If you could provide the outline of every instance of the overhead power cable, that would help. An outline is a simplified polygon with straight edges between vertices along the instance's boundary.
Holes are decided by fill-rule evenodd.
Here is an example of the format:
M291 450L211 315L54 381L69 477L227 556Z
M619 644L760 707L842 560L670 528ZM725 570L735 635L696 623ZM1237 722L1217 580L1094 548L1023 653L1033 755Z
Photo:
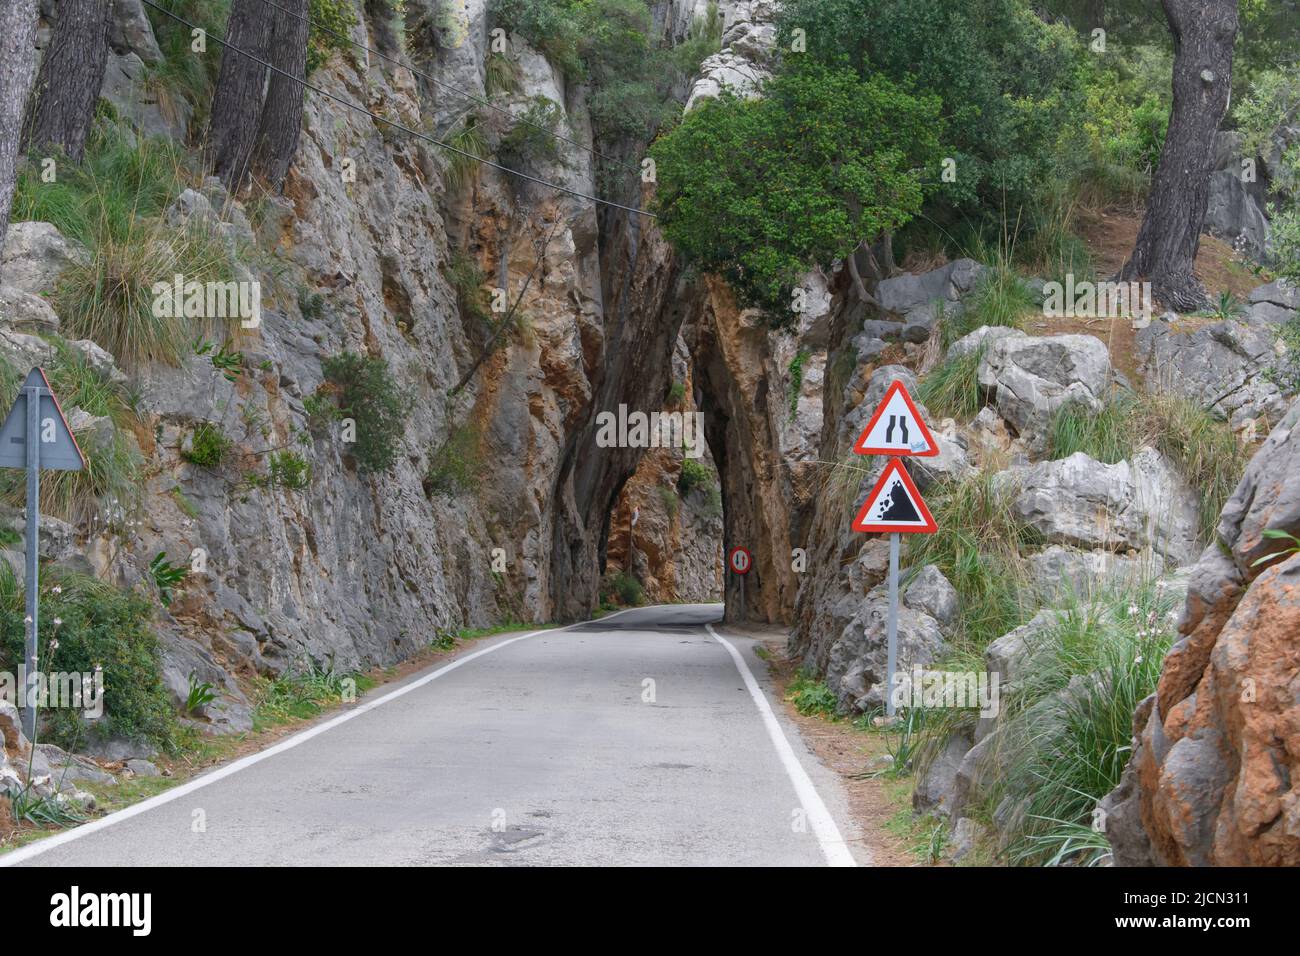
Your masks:
M591 147L523 117L517 117L509 111L476 94L462 89L419 70L409 64L387 55L345 34L334 30L308 17L290 10L271 0L261 0L264 4L307 23L312 27L364 50L368 53L407 70L431 83L466 97L472 101L508 117L513 121L535 128L550 136L583 150L604 161L639 173L639 167L605 155Z
M384 123L407 134L518 178L592 202L608 206L653 219L659 218L652 212L601 198L509 168L374 113L368 109L291 74L248 52L241 49L181 16L160 6L153 0L141 0L147 5L194 30L200 30L226 48L308 89L379 122Z

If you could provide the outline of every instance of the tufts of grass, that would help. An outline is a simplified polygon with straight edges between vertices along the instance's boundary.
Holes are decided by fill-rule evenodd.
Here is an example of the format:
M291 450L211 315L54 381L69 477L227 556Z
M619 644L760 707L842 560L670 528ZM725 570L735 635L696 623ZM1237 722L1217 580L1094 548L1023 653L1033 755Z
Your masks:
M1091 831L1092 813L1099 799L1115 787L1130 755L1133 715L1138 703L1155 689L1165 654L1172 642L1174 597L1156 583L1146 582L1107 590L1069 606L1029 660L1025 675L1004 691L996 741L999 783L989 802L1010 797L1018 807L1007 832L1006 857L1010 863L1095 865L1104 862L1110 850L1102 834Z
M1069 403L1060 407L1053 416L1048 429L1048 456L1053 459L1062 459L1080 451L1103 463L1112 464L1131 458L1141 445L1132 430L1139 413L1139 400L1131 393L1116 394L1098 413L1079 403Z
M316 716L329 706L355 700L355 696L374 686L374 682L363 675L339 673L331 667L323 667L309 661L304 669L273 679L258 678L257 697L253 715L255 731L301 719L308 719Z
M966 301L964 309L953 317L945 316L941 323L942 343L945 349L954 342L982 326L1003 326L1023 329L1026 316L1040 309L1041 305L1033 293L1021 280L1009 261L995 260L989 271L984 275Z
M167 207L196 176L175 144L165 140L127 137L115 125L97 124L82 164L60 163L56 182L43 183L39 166L30 166L17 178L13 219L49 221L65 235L81 241L89 251L89 262L68 267L52 297L65 329L76 338L91 338L127 366L158 361L177 365L195 337L222 337L224 321L208 316L175 316L156 306L155 283L171 283L178 273L187 282L229 282L233 277L231 253L225 242L201 224L173 227L160 218Z
M521 88L520 68L516 62L500 52L491 52L486 59L484 84L485 94L489 99L499 94L507 95L517 93Z
M1154 446L1171 460L1200 497L1200 530L1203 541L1211 540L1221 510L1239 482L1251 454L1227 424L1192 400L1169 394L1141 395L1125 392L1114 394L1099 414L1078 405L1064 405L1054 416L1049 429L1049 451L1052 458L1063 458L1079 450L1106 464L1128 459L1144 445Z
M450 154L445 178L448 192L458 193L474 180L480 168L479 160L487 157L490 151L482 122L477 113L469 113L446 138L447 143L462 152L454 152Z
M919 383L918 398L936 418L951 417L963 422L968 422L976 416L984 404L984 391L978 380L978 369L986 350L983 345L963 355L951 357L932 371Z
M1026 621L1032 610L1027 600L1026 573L1022 557L1039 543L1034 532L1014 514L1011 505L1014 489L997 486L991 474L982 472L949 484L930 504L939 529L934 535L913 536L906 558L911 568L935 563L953 585L959 597L960 614L954 641L958 651L980 656L988 643Z

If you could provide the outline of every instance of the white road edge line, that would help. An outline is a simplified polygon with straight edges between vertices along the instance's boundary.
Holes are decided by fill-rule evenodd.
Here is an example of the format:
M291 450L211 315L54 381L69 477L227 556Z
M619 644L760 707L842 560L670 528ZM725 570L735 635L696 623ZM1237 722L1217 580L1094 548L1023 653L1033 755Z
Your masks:
M728 651L742 678L750 695L759 711L774 747L805 811L828 865L854 868L857 864L831 815L803 766L794 752L767 699L739 651L728 641L716 632L711 624L705 624L708 633Z
M460 658L388 693L286 739L265 750L246 756L153 797L86 824L40 840L28 846L0 855L0 868L17 865L58 847L107 828L187 795L280 753L287 751L331 729L358 717L423 686L473 660L515 643L541 634L562 632L577 627L608 620L635 609L628 608L592 621L577 622L557 628L545 628L504 640Z

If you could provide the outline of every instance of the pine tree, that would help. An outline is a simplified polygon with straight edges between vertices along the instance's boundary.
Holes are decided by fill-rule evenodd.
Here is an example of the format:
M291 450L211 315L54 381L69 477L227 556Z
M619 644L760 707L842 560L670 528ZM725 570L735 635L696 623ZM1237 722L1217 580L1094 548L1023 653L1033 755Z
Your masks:
M24 131L25 149L60 149L71 159L79 162L82 157L103 82L108 52L107 40L112 5L102 0L63 0L57 7L52 37L42 61Z
M11 0L0 5L0 247L4 246L16 179L16 169L25 106L33 81L36 59L35 39L37 22L37 0Z

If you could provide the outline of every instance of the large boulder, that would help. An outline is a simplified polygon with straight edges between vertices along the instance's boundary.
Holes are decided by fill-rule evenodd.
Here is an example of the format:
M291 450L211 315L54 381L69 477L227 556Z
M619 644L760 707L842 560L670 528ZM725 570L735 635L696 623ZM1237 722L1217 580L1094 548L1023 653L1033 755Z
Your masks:
M1017 516L1044 537L1046 542L1082 548L1141 552L1150 548L1167 561L1180 565L1195 557L1198 525L1197 497L1165 457L1153 448L1142 448L1131 460L1108 465L1080 452L1063 459L1012 468L998 474L994 480L1013 495L1012 508Z
M1140 369L1150 390L1182 396L1218 414L1238 430L1261 417L1274 422L1285 412L1286 401L1282 392L1267 374L1283 352L1276 323L1240 318L1207 323L1204 319L1179 317L1169 312L1137 332L1135 345ZM1262 299L1252 308L1261 308L1270 300Z
M1165 562L1160 555L1151 551L1129 554L1103 549L1085 550L1057 545L1052 545L1028 557L1029 575L1036 594L1042 599L1050 601L1073 597L1084 598L1111 587L1124 586L1158 578L1165 571Z
M888 670L887 654L888 598L884 587L877 589L863 602L830 651L826 677L828 686L836 694L840 712L847 713L883 707L886 701L885 686ZM900 602L898 621L897 673L909 672L914 666L927 667L938 659L946 647L942 630L937 620L925 612L916 610Z
M1068 403L1075 403L1099 412L1115 380L1107 346L1096 337L1085 335L1065 335L1041 337L1004 335L988 343L979 365L978 374L980 385L992 392L995 408L1019 434L1041 435L1058 408Z
M879 282L875 294L881 311L896 318L901 327L900 334L905 342L924 343L934 331L941 317L961 310L960 299L975 288L987 268L971 259L960 259L923 274L906 273Z
M34 331L38 333L50 333L57 332L59 328L59 318L47 301L40 296L22 290L16 287L6 285L0 287L0 322Z
M118 54L135 53L146 64L160 64L164 59L156 40L142 0L113 0L108 39L110 47Z
M1239 168L1215 171L1210 175L1209 194L1203 227L1204 231L1232 243L1236 249L1258 260L1265 255L1270 233L1268 220L1258 201L1247 189L1241 178L1241 172Z
M1300 553L1288 550L1289 540L1266 536L1266 530L1300 536L1300 404L1293 405L1253 459L1223 513L1217 530L1220 541L1206 549L1190 576L1178 639L1166 657L1156 692L1135 714L1135 752L1120 788L1102 802L1108 832L1117 864L1300 866L1300 704L1295 687L1300 666Z
M193 110L188 101L179 97L169 97L164 101L149 81L149 70L144 58L132 50L120 55L110 50L99 95L112 106L119 118L127 121L146 136L170 138L182 143L186 139Z
M948 816L952 810L957 778L964 759L974 742L968 730L949 735L942 747L929 760L918 779L912 795L913 809L919 812L929 812L941 816Z
M22 292L40 294L53 291L64 271L72 265L88 265L91 259L85 248L75 240L64 237L52 223L27 221L13 223L9 226L0 258L0 281Z

